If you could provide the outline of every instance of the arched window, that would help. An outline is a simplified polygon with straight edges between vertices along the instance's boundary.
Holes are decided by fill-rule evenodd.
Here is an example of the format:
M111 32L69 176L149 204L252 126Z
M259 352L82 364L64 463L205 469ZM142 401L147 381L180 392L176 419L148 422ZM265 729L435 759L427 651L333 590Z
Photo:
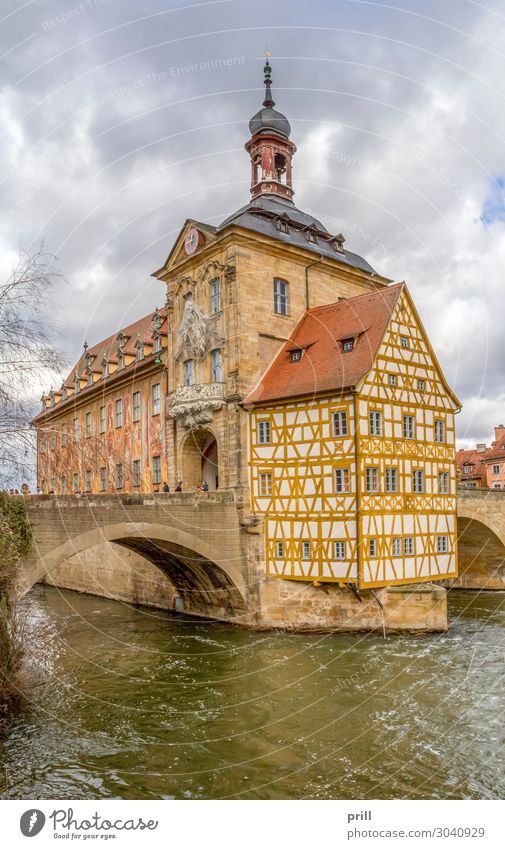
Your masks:
M276 178L278 182L285 183L286 181L286 158L281 154L277 153L275 156L275 168Z

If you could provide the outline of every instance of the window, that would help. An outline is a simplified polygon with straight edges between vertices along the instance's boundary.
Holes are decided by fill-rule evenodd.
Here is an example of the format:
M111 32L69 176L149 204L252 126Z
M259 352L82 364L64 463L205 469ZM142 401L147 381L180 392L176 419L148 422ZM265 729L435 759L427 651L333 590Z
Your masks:
M122 370L125 366L125 357L124 352L120 351L118 355L118 370Z
M418 391L423 392L425 391L425 382L422 378L417 381L417 385Z
M302 541L302 550L301 559L304 560L310 560L311 556L311 546L310 541L306 540Z
M221 310L220 291L220 278L215 278L210 282L211 300L211 312L216 313Z
M388 379L389 385L392 386L396 386L397 382L397 380L396 375L392 374L389 374Z
M341 561L345 560L345 541L334 541L334 559Z
M108 378L110 373L109 362L107 361L103 361L102 366L102 370L103 378Z
M402 541L401 537L395 537L397 538L393 538L393 556L397 557L402 555Z
M386 491L391 493L398 492L398 468L386 468L385 478L386 486Z
M500 468L499 464L495 464L492 468L492 473L495 474L495 475L500 473Z
M401 339L401 347L405 349L409 348L409 341L408 337L402 336Z
M65 447L67 443L67 436L66 423L61 424L61 447Z
M62 475L61 480L61 490L62 494L66 494L68 485L67 476L68 475Z
M211 383L221 383L221 351L218 349L214 349L211 354Z
M122 427L123 421L123 404L122 399L117 399L115 403L115 424L116 428Z
M301 350L303 349L296 349L292 351L291 352L291 361L294 362L298 362L301 360L303 351Z
M370 540L369 538L369 556L372 557L376 557L377 555L377 541L375 538L371 538Z
M371 436L382 436L382 412L372 411L369 413L370 431Z
M288 315L288 300L289 284L284 280L275 278L273 283L274 301L274 312L281 315Z
M139 487L141 483L141 478L140 461L141 460L137 459L132 462L132 483L133 487Z
M99 430L100 434L105 433L106 427L106 408L105 406L101 406L99 412Z
M348 432L347 423L347 415L346 411L338 411L333 414L333 425L334 435L339 437L346 436Z
M144 343L139 339L136 344L136 361L139 362L143 360L144 358Z
M379 492L379 469L375 467L370 467L366 469L366 492Z
M287 233L289 232L289 228L288 223L287 221L281 218L279 218L276 225L278 230L281 232Z
M414 537L404 537L404 556L412 556L415 550L414 547Z
M261 473L259 476L259 492L260 496L268 496L272 494L272 477L271 473Z
M77 417L73 419L73 439L75 442L78 441L79 433L79 422Z
M184 385L189 386L193 385L194 381L194 375L193 360L186 360L183 365L184 373Z
M441 443L445 442L445 423L441 420L435 420L435 442Z
M342 347L344 352L349 352L353 350L354 346L354 339L345 339L347 340L343 340Z
M152 461L152 480L153 484L161 484L161 458L158 454L158 456L153 456Z
M140 421L140 390L133 393L132 416L132 422L136 422Z
M437 538L437 553L447 553L449 549L448 542L448 537L445 535L438 535Z
M74 492L78 492L79 490L79 480L78 473L73 473L72 478L73 493Z
M344 468L340 468L335 470L335 491L338 493L346 493L350 491L349 484L349 469Z
M85 475L85 492L91 492L92 486L92 474L91 470L86 470Z
M160 415L160 383L152 385L152 415Z
M424 470L414 470L412 474L413 476L413 493L424 493Z
M409 415L403 416L403 437L406 439L415 439L415 426L414 417Z
M157 335L156 335L154 336L153 337L153 353L157 353L161 352L162 345L161 344L161 336Z
M50 446L51 450L55 450L56 446L56 437L55 433L51 428L50 439Z
M258 421L258 444L270 444L270 420Z
M106 490L107 482L107 474L106 467L100 467L99 472L99 487L101 492L105 491Z
M116 488L121 489L124 484L123 464L119 462L116 466Z
M438 492L441 494L449 494L449 472L443 471L438 473Z
M471 467L469 464L465 464L463 467L463 471L465 474L469 474L471 469Z
M92 435L92 417L91 412L86 412L85 418L86 436L89 437Z
M284 557L284 543L281 541L277 541L275 547L276 559L283 559Z

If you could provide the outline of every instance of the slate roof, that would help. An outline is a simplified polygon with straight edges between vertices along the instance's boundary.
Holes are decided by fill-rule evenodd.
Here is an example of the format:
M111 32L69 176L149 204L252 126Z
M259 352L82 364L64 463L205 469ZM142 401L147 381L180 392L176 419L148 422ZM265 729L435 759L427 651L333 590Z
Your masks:
M362 257L349 251L339 252L330 241L332 236L320 221L311 215L300 210L290 200L269 195L261 195L224 220L217 228L216 232L220 233L229 225L236 225L270 237L286 244L291 244L359 269L370 274L376 273L370 264ZM278 220L282 215L288 223L288 233L278 230ZM309 227L313 228L316 241L311 243L307 238L307 231Z
M371 368L395 306L404 288L404 283L399 283L376 291L306 311L287 342L283 346L255 388L245 400L244 404L256 404L287 398L311 395L327 391L337 391L356 386L359 381ZM354 339L353 349L347 353L343 349L343 341ZM303 350L301 360L292 362L292 350Z

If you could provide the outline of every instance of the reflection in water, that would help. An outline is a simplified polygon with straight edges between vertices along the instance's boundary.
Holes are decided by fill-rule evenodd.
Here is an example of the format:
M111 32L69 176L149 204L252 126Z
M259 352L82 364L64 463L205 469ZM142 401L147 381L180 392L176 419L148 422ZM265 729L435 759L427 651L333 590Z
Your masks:
M32 690L30 703L6 730L0 749L0 780L5 798L436 798L502 798L505 757L503 746L505 601L504 594L451 593L452 627L448 634L427 636L303 635L249 632L222 624L186 620L161 612L39 585L25 600L35 652L44 672L43 683Z

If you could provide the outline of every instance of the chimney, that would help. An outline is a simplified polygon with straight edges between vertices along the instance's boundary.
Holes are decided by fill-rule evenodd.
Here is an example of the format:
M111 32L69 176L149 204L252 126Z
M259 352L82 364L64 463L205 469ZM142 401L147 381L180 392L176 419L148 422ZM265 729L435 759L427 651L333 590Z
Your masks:
M476 444L476 452L480 453L484 453L486 450L486 444L484 443L480 443Z
M494 428L495 432L495 440L496 444L501 445L505 443L505 427L501 424Z

